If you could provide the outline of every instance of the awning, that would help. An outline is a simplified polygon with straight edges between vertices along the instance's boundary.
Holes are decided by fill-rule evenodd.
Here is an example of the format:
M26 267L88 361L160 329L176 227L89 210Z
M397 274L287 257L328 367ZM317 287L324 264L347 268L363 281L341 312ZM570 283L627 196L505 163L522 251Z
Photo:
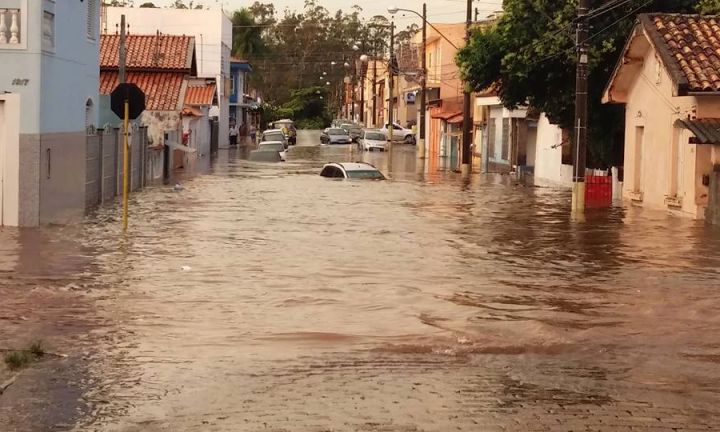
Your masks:
M720 144L720 119L706 118L708 119L696 119L692 120L688 119L680 119L675 122L675 127L682 127L692 132L695 136L690 139L690 144Z
M201 117L204 115L203 114L198 108L194 107L187 107L183 108L182 113L185 116L190 116Z
M167 144L171 149L176 150L182 151L186 153L195 153L198 151L195 149L193 149L187 146L174 142L167 142Z
M464 120L464 115L462 114L458 114L454 116L447 119L447 123L452 124L462 124Z
M458 116L462 116L462 112L454 111L444 111L441 109L432 109L430 113L431 118L446 120Z

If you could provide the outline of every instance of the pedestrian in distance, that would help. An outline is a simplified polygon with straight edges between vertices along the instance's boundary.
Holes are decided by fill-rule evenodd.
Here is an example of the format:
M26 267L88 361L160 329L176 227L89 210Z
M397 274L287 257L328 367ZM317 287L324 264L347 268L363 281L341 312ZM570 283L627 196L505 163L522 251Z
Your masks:
M256 136L257 132L256 128L254 124L251 124L249 128L249 132L251 140L251 141L254 145L256 142Z
M233 146L237 146L238 142L239 129L238 128L236 124L231 124L229 131L229 137L230 145Z

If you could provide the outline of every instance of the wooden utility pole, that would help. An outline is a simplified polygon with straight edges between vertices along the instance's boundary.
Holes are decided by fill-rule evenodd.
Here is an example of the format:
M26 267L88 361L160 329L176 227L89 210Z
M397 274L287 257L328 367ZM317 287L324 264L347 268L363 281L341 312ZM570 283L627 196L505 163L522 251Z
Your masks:
M419 137L418 147L417 149L419 157L424 158L425 154L426 124L427 96L427 66L426 62L427 58L427 4L423 2L423 8L422 47L420 93Z
M587 134L587 108L588 86L588 42L589 24L588 20L589 0L580 0L578 7L577 42L576 98L575 107L575 144L573 148L573 179L572 212L584 212L585 204L585 181Z
M464 89L463 118L462 145L462 164L461 171L463 176L469 176L471 169L471 129L472 123L471 114L471 94L467 85L467 83L463 83ZM473 14L472 0L467 0L466 21L466 47L469 43Z

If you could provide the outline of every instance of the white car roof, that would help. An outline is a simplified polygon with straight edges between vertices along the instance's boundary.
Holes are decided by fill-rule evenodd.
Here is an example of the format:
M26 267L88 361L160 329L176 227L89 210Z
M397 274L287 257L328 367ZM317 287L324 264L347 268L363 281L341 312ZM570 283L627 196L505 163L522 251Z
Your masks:
M264 131L263 134L274 133L282 133L284 132L280 129L269 129Z
M335 163L335 165L339 165L341 167L346 171L366 171L370 170L379 171L372 165L367 163L359 162L351 162L347 163Z
M271 145L269 144L276 145L283 145L284 147L284 143L280 141L263 141L259 143L259 146L266 145Z

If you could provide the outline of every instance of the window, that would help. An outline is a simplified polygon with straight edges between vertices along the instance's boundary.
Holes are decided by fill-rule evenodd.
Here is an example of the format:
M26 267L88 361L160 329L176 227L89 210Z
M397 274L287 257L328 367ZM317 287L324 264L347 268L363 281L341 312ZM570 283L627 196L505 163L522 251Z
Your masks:
M86 14L86 27L87 37L92 40L97 40L96 31L98 24L99 18L98 13L97 0L86 0Z
M95 123L94 118L94 114L93 103L92 99L88 98L86 102L85 109L85 127L89 134Z
M55 31L54 20L55 16L53 12L43 11L42 36L42 46L43 50L53 51L55 47Z
M231 85L230 94L232 95L236 94L236 77L235 75L231 75Z

